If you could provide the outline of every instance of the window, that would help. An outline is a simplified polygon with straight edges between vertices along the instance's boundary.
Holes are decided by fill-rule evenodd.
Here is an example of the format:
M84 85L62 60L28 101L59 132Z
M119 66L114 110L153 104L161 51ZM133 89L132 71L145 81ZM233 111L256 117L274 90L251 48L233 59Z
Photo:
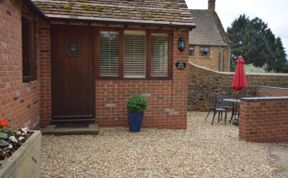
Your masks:
M36 80L36 63L34 53L34 45L33 26L33 22L27 19L22 18L22 54L23 62L22 66L23 80L25 82Z
M124 63L124 78L145 78L146 76L146 33L143 31L125 31L125 42Z
M194 56L195 54L195 46L191 45L189 47L189 56Z
M97 35L97 49L98 47L97 56L97 70L96 74L98 78L128 79L169 79L171 72L171 53L172 37L169 31L147 30L148 31L126 30L122 30L109 28L107 29L100 30Z
M167 34L162 34L152 33L151 36L151 43L152 41L151 50L151 58L150 67L151 77L168 77L168 72L169 52L169 35Z
M100 76L107 77L118 77L119 75L119 32L101 31L100 34Z
M204 56L209 57L210 55L210 48L208 47L200 47L200 56Z

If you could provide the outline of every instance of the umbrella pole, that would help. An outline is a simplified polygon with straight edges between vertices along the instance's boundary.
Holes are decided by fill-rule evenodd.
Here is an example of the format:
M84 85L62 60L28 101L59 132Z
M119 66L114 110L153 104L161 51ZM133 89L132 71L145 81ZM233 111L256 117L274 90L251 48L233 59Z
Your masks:
M239 99L240 99L240 91L238 89L236 92L236 98Z

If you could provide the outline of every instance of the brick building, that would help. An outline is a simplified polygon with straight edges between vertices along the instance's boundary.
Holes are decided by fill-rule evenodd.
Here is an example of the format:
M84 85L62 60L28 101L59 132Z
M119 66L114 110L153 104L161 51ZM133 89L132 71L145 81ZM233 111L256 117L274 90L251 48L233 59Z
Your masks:
M135 0L137 1L124 0L114 1L110 0L94 1L65 0L61 1L49 0L0 0L0 117L12 119L12 124L16 127L27 126L31 128L38 126L44 127L53 122L95 122L100 126L128 126L126 102L131 94L140 93L147 96L149 104L144 119L143 127L170 128L186 128L187 120L188 69L177 69L175 65L179 60L188 63L188 43L184 50L178 50L178 40L188 42L189 32L194 26L190 12L184 0L173 1Z
M196 25L196 28L191 31L189 35L189 45L190 43L189 51L189 55L190 61L195 64L210 68L211 69L219 71L230 71L230 53L228 45L227 37L226 33L218 16L215 10L215 0L208 0L208 10L201 10L195 9L191 10L193 21Z

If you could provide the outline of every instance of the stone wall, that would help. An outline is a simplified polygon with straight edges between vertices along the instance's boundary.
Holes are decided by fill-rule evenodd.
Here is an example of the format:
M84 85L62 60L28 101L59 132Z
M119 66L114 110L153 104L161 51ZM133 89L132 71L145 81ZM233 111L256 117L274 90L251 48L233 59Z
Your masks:
M208 106L208 94L212 92L223 92L232 93L233 96L235 93L231 88L234 73L228 72L219 72L203 67L190 63L189 68L189 86L188 109L190 111L206 111ZM249 87L241 92L239 96L256 96L256 86L288 87L288 74L247 74L247 79Z

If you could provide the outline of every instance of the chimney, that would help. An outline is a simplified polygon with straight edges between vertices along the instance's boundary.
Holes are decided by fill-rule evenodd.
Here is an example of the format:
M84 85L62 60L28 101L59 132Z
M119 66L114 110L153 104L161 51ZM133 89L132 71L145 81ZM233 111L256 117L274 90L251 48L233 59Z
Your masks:
M217 0L208 0L208 10L214 12L215 10L215 1Z

